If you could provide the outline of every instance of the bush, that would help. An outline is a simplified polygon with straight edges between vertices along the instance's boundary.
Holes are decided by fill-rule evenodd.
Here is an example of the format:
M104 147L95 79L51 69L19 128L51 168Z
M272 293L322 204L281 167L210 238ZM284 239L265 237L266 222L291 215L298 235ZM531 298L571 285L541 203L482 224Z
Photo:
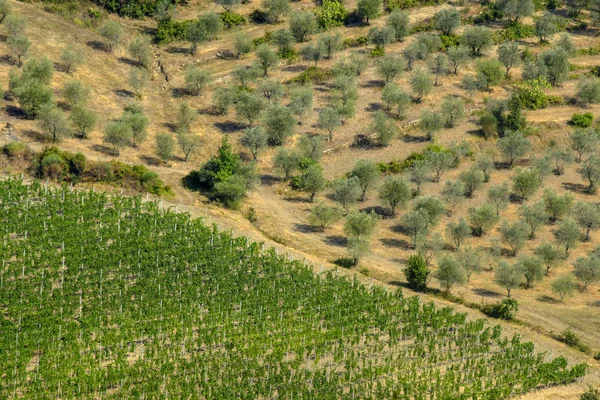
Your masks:
M359 47L366 46L368 43L368 37L366 36L358 36L360 37L352 38L348 38L344 39L343 43L343 47L345 48L354 47Z
M544 89L551 86L542 78L537 78L520 83L516 85L517 89L517 94L522 106L531 110L535 110L547 107L549 103L548 98L544 92Z
M579 351L586 352L588 349L586 345L582 343L578 335L572 330L572 329L568 328L562 332L558 338L562 342L571 347L578 349Z
M535 36L535 25L526 25L519 22L511 22L506 28L499 31L495 33L494 38L495 43L502 43L506 41L516 41L527 38Z
M315 84L324 82L329 79L332 75L331 71L319 67L311 66L305 70L297 76L291 79L289 82L303 85L311 83Z
M256 9L251 12L250 16L249 16L252 21L253 22L257 24L264 24L269 22L269 15L268 13L264 11L259 9Z
M409 287L415 290L424 290L426 287L429 280L429 276L431 272L424 258L421 254L420 254L410 256L407 262L406 267L404 271Z
M30 148L25 143L13 141L6 144L2 149L4 153L10 158L14 158L21 159L27 158L27 157L31 152Z
M348 15L348 13L341 2L336 0L324 0L322 6L317 8L315 11L317 22L320 28L326 30L330 28L343 25Z
M587 112L583 114L574 113L572 116L571 121L574 126L584 128L590 127L593 121L594 116L591 112Z
M80 153L75 154L70 152L62 151L55 147L47 147L41 153L37 154L31 164L30 169L37 178L49 178L61 181L78 182L82 177L86 169L86 159L84 155Z
M229 11L227 11L220 14L220 18L222 22L224 27L227 29L237 26L246 24L247 22L246 18L242 15Z
M513 298L506 298L501 301L494 304L486 305L482 308L482 312L491 317L499 319L508 320L513 320L518 309L518 301Z
M596 389L590 388L580 396L580 400L600 400L600 392ZM600 355L598 358L594 357L597 359L600 359Z

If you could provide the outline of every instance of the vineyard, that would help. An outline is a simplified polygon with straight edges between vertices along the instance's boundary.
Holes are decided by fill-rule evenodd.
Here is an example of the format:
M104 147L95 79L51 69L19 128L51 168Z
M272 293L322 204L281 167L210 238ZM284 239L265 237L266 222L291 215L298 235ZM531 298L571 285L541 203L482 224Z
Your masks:
M552 360L534 352L534 344L503 337L500 328L487 326L483 320L471 321L449 309L419 303L418 297L404 298L401 291L392 292L378 286L369 287L328 270L315 275L310 267L242 238L235 238L185 214L162 210L156 203L142 202L140 198L116 197L101 193L49 188L37 183L27 185L17 179L0 182L1 237L0 256L0 398L184 398L213 399L299 398L502 399L538 388L572 382L585 375L587 365L569 366L563 357Z

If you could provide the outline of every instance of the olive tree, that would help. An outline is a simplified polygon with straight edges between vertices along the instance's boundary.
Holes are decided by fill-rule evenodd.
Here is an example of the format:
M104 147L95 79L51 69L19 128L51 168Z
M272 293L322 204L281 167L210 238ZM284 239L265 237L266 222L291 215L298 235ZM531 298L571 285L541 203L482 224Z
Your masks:
M583 241L589 241L590 237L591 231L600 228L600 205L597 203L588 203L580 201L574 205L574 215L576 220L580 227L584 229L584 234Z
M375 27L371 28L368 33L368 38L369 42L375 45L377 49L384 51L386 45L394 41L395 33L394 29L388 26L385 26L381 28Z
M420 102L423 98L430 93L433 87L433 80L430 74L425 71L421 69L416 69L412 74L410 78L410 83L412 92L415 97L416 102Z
M436 29L440 31L444 35L449 36L453 34L459 27L461 23L461 15L459 11L455 8L446 8L437 12L434 16L434 25Z
M123 36L123 30L121 24L118 22L113 20L105 23L100 29L100 34L104 39L107 46L109 52L112 52L114 47L119 45L122 40Z
M306 41L308 37L316 32L318 28L316 18L313 12L306 11L306 12L293 13L290 19L289 24L289 29L296 41L301 43Z
M358 160L349 174L349 177L354 177L358 178L360 189L361 187L361 196L360 200L364 202L367 191L373 188L378 182L380 178L380 172L378 167L376 163L370 160Z
M245 130L244 134L240 141L242 146L246 147L250 151L252 155L254 160L257 160L259 153L267 147L268 142L268 138L263 128L261 127L253 127Z
M516 22L520 19L529 16L533 13L535 8L533 0L497 0L495 4L499 12L506 18Z
M410 97L401 87L391 81L390 83L386 84L382 92L382 100L388 109L388 110L392 110L392 108L396 107L396 118L404 118L409 107L411 102Z
M534 240L537 229L542 226L548 221L549 217L544 205L543 202L538 202L531 205L523 204L519 209L519 215L524 223L529 227L529 238Z
M258 66L262 69L264 77L268 76L268 71L271 66L277 61L277 54L267 45L263 44L256 49L255 53L257 58L257 62Z
M424 155L426 160L434 174L434 181L439 182L444 172L448 170L454 166L454 157L451 153L444 151L426 151Z
M374 212L370 213L366 213L358 211L352 211L346 216L346 220L344 226L344 232L348 237L348 248L354 260L354 266L358 263L360 257L368 251L368 240L375 230L379 218Z
M150 68L151 56L150 43L145 37L138 35L132 39L128 46L128 50L129 54L135 61L138 66L146 68Z
M309 194L309 201L312 203L316 194L324 189L326 185L326 181L323 175L323 169L320 165L316 164L312 164L303 170L299 178L299 186L298 184L300 190Z
M426 136L428 140L432 141L436 133L440 131L443 127L444 121L441 115L429 109L424 109L421 113L419 123L419 127Z
M401 41L408 36L410 32L409 19L408 13L406 11L395 9L388 16L386 22L386 26L393 28L395 41Z
M547 42L549 37L555 34L558 30L557 19L553 14L548 12L546 13L535 21L535 32L541 42Z
M512 256L515 257L525 244L529 235L529 229L527 225L522 221L518 221L513 223L509 223L504 221L500 228L500 232L502 241L506 243L510 247Z
M562 260L562 255L559 249L558 249L549 243L542 243L534 250L534 254L540 259L546 268L545 275L548 276L551 268L556 265L556 263Z
M89 86L84 84L78 80L70 80L65 83L62 90L64 98L70 109L74 109L76 107L82 107L86 105L88 101L90 94L91 90Z
M544 275L544 269L542 263L540 259L534 256L520 256L517 262L517 267L521 272L525 279L525 288L526 290L532 287L534 283L542 280Z
M581 283L581 291L585 292L589 286L596 283L600 281L600 258L598 255L596 250L593 254L588 257L580 257L575 261L573 273L577 279L579 279Z
M311 225L318 228L321 232L325 232L324 231L335 223L342 219L343 215L343 211L338 208L326 206L325 204L321 202L316 206L311 209L310 213L308 218Z
M467 274L463 266L454 257L447 255L441 258L438 263L438 270L434 273L434 277L439 281L445 293L448 293L453 285L466 283L467 279Z
M22 59L28 55L31 44L30 40L24 35L19 35L21 36L10 37L6 40L11 54L16 60L18 67L22 67Z
M412 244L413 248L416 248L420 238L425 235L428 229L428 225L426 220L422 213L413 210L407 213L402 216L401 225L404 231L407 235L411 237Z
M67 118L64 112L54 105L50 104L42 108L38 116L38 125L43 132L50 137L53 143L55 143L66 137L71 135L71 131L70 131Z
M332 195L333 199L341 204L346 213L348 210L349 206L359 200L361 196L362 191L358 177L353 177L349 178L344 178L338 179L332 182L331 186L332 190Z
M252 127L253 123L257 118L261 112L265 109L266 105L266 101L261 97L253 93L249 93L244 91L239 93L236 99L235 105L236 115L241 119L247 120L249 127Z
M95 126L97 121L97 117L95 113L88 109L81 107L74 107L69 117L69 119L77 132L79 137L83 139L87 138L89 133Z
M279 21L280 17L290 12L290 4L289 0L263 0L262 5L266 12L271 23L276 23Z
M66 73L70 74L76 70L76 68L83 64L85 59L82 50L79 48L68 46L62 52L60 57L61 61Z
M128 144L131 140L132 134L131 126L124 122L120 121L114 121L109 123L106 127L104 131L103 140L104 143L107 143L113 146L113 154L117 156L120 154L120 150Z
M379 199L383 201L385 205L389 207L391 216L394 216L397 208L403 208L412 197L410 187L407 181L402 177L391 175L385 178L379 190Z
M440 107L440 111L444 120L444 126L447 128L452 128L456 126L465 116L464 105L463 101L458 97L446 96L443 101Z
M521 61L521 56L519 47L517 43L513 41L507 42L506 41L498 47L497 54L498 59L502 64L505 68L505 75L508 79L510 75L510 70L514 67L520 65Z
M504 261L501 261L498 266L496 270L494 279L497 284L507 290L507 296L511 298L511 293L512 289L518 288L522 282L523 276L518 264L509 264Z
M493 42L492 34L490 29L486 27L482 26L474 26L466 29L462 36L461 43L470 49L473 56L479 56L487 49L492 46Z
M581 162L584 154L588 154L594 152L598 144L600 138L595 129L591 128L586 128L584 129L577 129L569 135L569 140L571 148L578 154L577 162Z
M565 251L565 256L568 256L569 251L575 247L577 243L580 239L581 235L578 224L572 220L566 220L559 223L556 230L553 233L556 241L558 245L564 247Z
M290 179L291 175L298 167L300 160L300 155L296 151L290 150L284 148L280 148L275 155L273 159L273 167L277 170L284 172L284 180L287 181Z
M370 20L376 18L379 14L382 4L382 0L358 0L357 7L358 15L369 23Z
M585 191L591 194L595 194L597 190L597 187L600 182L600 159L595 156L592 156L585 161L579 171L582 178L588 182L588 185Z
M200 95L202 91L208 84L211 80L211 76L209 72L205 70L200 69L194 65L191 65L185 70L184 74L185 88L188 94L195 96Z
M469 50L464 46L452 46L446 50L446 54L447 54L450 67L454 75L458 75L459 68L467 63L469 59Z
M468 223L465 219L461 217L457 222L452 221L447 224L446 229L446 234L452 241L456 250L458 250L460 246L464 241L467 237L471 236L472 232L471 228Z
M539 180L538 173L535 169L525 169L517 168L512 178L512 189L516 196L522 201L527 200L536 193L540 186Z
M498 142L498 147L499 149L508 161L509 168L512 168L514 162L520 159L526 155L530 148L530 142L522 133L517 131L513 131L508 133L502 138Z
M481 236L497 223L499 219L494 206L490 204L485 204L479 207L469 209L468 214L469 220L474 229L473 230L473 234L476 236Z
M571 274L563 274L559 276L552 282L551 287L552 291L559 296L561 304L566 296L572 296L577 286L575 280L574 276Z
M596 77L592 76L588 77L582 76L579 80L577 84L575 98L576 96L577 102L582 106L586 108L588 104L594 104L600 102L600 80Z
M184 155L184 160L187 164L192 154L198 151L200 146L200 138L196 135L189 131L180 130L176 134L178 143L180 148Z
M301 126L304 115L310 113L313 107L313 90L309 87L296 87L291 90L289 94L290 101L288 106L292 112L299 119L299 123Z
M175 149L176 143L174 138L170 134L166 133L158 133L155 138L155 152L158 157L164 162L169 161L172 157Z
M401 57L393 55L385 55L378 60L377 65L376 63L378 72L384 79L385 83L388 83L394 79L401 74L405 67L404 61Z
M478 89L485 91L489 91L491 86L499 85L504 75L503 66L499 60L494 58L488 58L490 59L478 60L475 65L476 69L476 81Z
M265 130L270 145L282 145L293 134L296 123L291 111L289 108L281 105L271 104L265 110L262 120L262 124Z
M373 121L371 125L371 130L375 133L378 144L383 147L387 147L390 143L393 138L397 135L397 128L396 123L392 119L387 117L384 112L379 110L373 116Z
M557 194L556 191L550 188L546 188L543 195L543 200L545 207L547 213L551 222L555 222L564 218L571 210L574 198L572 194L568 193L561 195Z
M488 202L494 205L496 209L496 214L499 215L500 211L506 209L510 201L510 190L506 182L502 184L491 186L488 190Z

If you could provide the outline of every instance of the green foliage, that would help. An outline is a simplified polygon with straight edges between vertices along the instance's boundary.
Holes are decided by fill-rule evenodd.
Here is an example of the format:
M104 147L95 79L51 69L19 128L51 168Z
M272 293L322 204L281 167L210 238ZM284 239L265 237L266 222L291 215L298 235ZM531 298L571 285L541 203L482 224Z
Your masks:
M434 277L439 281L445 293L449 293L452 286L456 284L462 284L467 282L467 276L465 268L454 257L447 255L442 257L438 263L438 270L434 273Z
M153 38L156 43L162 44L166 44L187 39L186 38L186 34L189 24L195 21L177 21L170 19L164 19L159 22Z
M344 48L353 47L360 47L364 46L368 44L369 40L367 36L359 36L355 38L345 38L343 41L343 46Z
M343 215L342 211L338 208L326 206L323 202L312 208L308 218L311 225L316 227L322 232L323 232L332 225L342 219Z
M247 22L246 18L242 15L229 11L225 11L219 15L222 23L225 29L230 29L237 26L245 25Z
M172 158L174 150L175 150L176 142L172 135L165 133L161 133L156 135L155 140L155 152L158 157L164 162L168 161Z
M109 21L103 25L100 29L100 34L104 39L109 51L112 52L113 48L119 45L122 40L123 36L123 31L122 27L120 23L116 21Z
M381 10L382 0L358 0L357 7L357 11L359 16L368 23L372 19L376 18Z
M477 208L469 209L468 214L469 220L473 228L473 234L477 236L481 236L497 223L500 217L497 215L495 207L491 204L485 204Z
M600 392L596 389L590 387L590 388L580 396L580 400L600 400Z
M494 33L494 41L497 43L501 43L507 41L517 41L532 37L536 35L536 27L533 25L529 25L523 24L519 22L512 22L505 27L505 28Z
M592 77L584 77L580 78L577 84L575 97L576 97L578 103L584 107L591 103L594 104L600 102L600 79L596 77L590 76Z
M429 276L431 272L424 258L420 253L416 255L411 255L408 260L405 267L404 271L407 281L408 285L411 289L419 291L423 291L426 287L429 281Z
M552 291L557 294L560 298L560 302L562 302L566 296L572 296L577 286L573 275L569 274L560 275L552 282L551 287Z
M316 19L313 13L306 11L308 12L302 12L294 13L291 17L289 23L289 29L296 41L301 43L306 41L310 35L315 33L317 31L318 27Z
M348 13L344 6L342 2L335 0L324 0L321 6L316 8L315 12L316 16L317 23L321 29L327 30L333 27L339 26L343 25L347 17Z
M495 318L509 321L514 320L515 316L518 311L519 304L517 300L513 298L506 298L501 301L497 303L484 306L482 310L485 314L493 318Z
M409 23L409 17L407 12L399 10L393 10L389 15L386 21L386 26L390 27L394 30L395 36L395 41L401 41L410 34Z
M269 145L282 145L286 140L289 137L293 134L296 123L295 119L293 117L291 110L287 107L275 104L272 104L265 109L264 115L262 121L268 140Z
M447 36L451 36L459 27L461 23L461 15L459 11L455 8L445 8L436 13L434 17L434 22L436 29L441 31L442 35Z
M476 77L477 87L481 90L489 91L491 86L496 86L501 82L505 75L503 71L503 66L499 60L492 58L476 61L476 70L477 74Z
M537 78L535 79L529 80L522 82L516 83L517 93L522 106L528 109L535 110L547 107L549 103L548 98L543 90L550 87L549 83L543 78Z
M85 58L81 49L73 47L66 47L61 54L61 62L67 73L69 74L75 71L77 67L84 63Z
M421 69L416 69L413 73L410 78L410 83L412 91L415 97L417 102L421 101L423 97L430 93L433 87L433 79L431 75L425 71Z
M461 39L461 43L470 49L473 56L479 56L487 49L493 44L492 35L490 29L482 26L473 26L475 27L470 27L465 30Z
M571 118L571 123L575 126L581 128L587 128L591 126L594 118L593 114L591 112L587 112L582 114L574 113Z
M290 4L289 0L262 0L262 6L266 12L267 16L269 22L273 23L277 23L282 15L286 15L290 10Z

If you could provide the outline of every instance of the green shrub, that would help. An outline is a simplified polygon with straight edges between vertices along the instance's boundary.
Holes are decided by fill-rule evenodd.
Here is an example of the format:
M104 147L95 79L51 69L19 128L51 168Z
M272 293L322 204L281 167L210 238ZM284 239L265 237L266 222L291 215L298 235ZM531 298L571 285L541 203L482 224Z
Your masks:
M593 121L594 116L591 112L587 112L583 114L574 113L572 116L571 121L574 126L584 128L590 127Z
M253 39L252 43L255 48L263 44L269 44L272 40L272 32L270 31L265 31L265 33L261 37Z
M281 50L277 53L279 57L285 60L290 64L298 60L298 52L293 48L286 48L288 49L283 49Z
M385 55L385 51L384 48L375 48L370 51L370 56L373 57L380 57Z
M318 67L311 66L305 70L297 76L293 78L288 82L292 83L301 84L317 83L321 83L327 80L332 76L332 71L328 70Z
M562 96L556 95L546 95L546 98L548 102L548 105L561 105L565 103L564 99Z
M334 0L324 0L321 7L316 8L315 12L316 16L317 22L320 28L326 30L332 27L341 26L343 25L348 15L347 11L343 6L342 2Z
M220 14L220 18L222 22L225 29L229 29L233 27L246 24L247 22L246 18L242 15L229 11L227 11Z
M526 25L519 22L511 22L506 28L496 32L494 35L494 41L497 43L502 43L506 41L516 41L527 38L535 36L535 25Z
M518 96L522 106L531 110L535 110L547 107L549 103L548 98L544 92L545 87L549 89L550 85L544 78L537 78L520 83L516 85Z
M501 301L497 303L493 304L486 305L482 308L482 312L491 317L499 319L508 320L513 320L518 309L518 301L513 298L506 298Z
M352 38L348 38L344 39L343 43L343 47L346 48L359 47L366 46L368 43L368 37L366 36L358 36L360 37Z
M191 21L175 21L168 19L170 20L164 20L159 22L156 31L154 35L154 40L156 43L165 44L170 43L176 41L184 40L185 38L187 26Z
M410 256L405 267L404 271L407 281L409 287L415 290L424 290L426 287L429 280L429 276L431 272L424 257L420 254Z
M257 24L261 24L268 23L269 21L269 17L268 13L262 10L258 9L254 9L249 16L251 21Z
M447 49L451 47L459 46L460 44L460 39L458 36L452 35L441 35L442 48L443 50Z
M333 264L340 266L340 267L349 269L355 265L354 259L352 258L342 257L332 261Z
M590 388L580 396L580 400L600 400L600 392L596 389Z
M3 151L9 158L13 158L22 159L26 158L31 151L29 147L25 143L13 141L8 143L3 147Z
M410 35L419 34L419 33L428 32L435 30L435 27L433 19L429 20L426 20L415 25L411 27L410 31Z
M442 0L387 0L387 8L389 12L395 9L406 9L416 7L430 6L439 5L446 2Z

